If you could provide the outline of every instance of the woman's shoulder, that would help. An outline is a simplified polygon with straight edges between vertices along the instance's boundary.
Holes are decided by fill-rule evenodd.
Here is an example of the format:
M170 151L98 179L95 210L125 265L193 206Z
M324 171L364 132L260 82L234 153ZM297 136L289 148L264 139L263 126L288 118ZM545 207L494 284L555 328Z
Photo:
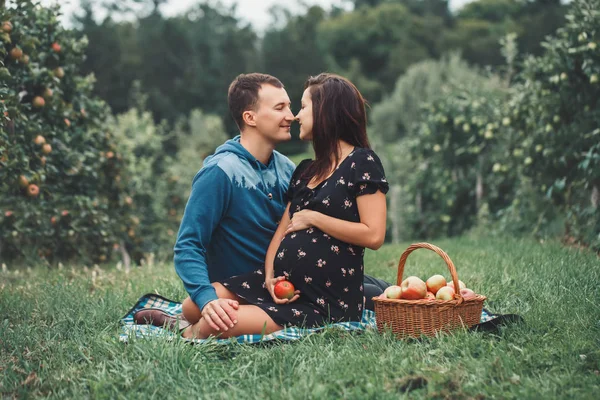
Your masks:
M292 177L294 180L300 179L300 177L304 170L306 170L310 165L313 161L312 159L303 159L298 165L295 169L293 174Z
M360 160L375 161L380 161L379 157L377 155L373 149L360 147L356 147L352 153L349 155L353 157L352 158Z

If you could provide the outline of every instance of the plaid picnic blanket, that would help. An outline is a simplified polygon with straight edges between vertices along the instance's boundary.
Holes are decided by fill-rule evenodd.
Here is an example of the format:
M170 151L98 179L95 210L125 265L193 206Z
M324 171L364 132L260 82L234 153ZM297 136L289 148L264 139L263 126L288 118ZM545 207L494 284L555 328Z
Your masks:
M181 337L178 333L163 328L150 325L139 325L134 323L133 316L138 310L145 308L158 308L174 316L181 314L181 303L166 298L156 294L149 293L142 296L121 320L122 331L119 336L119 340L126 343L132 336L138 338L151 338L162 337L170 340L178 338L182 340L194 343L201 343L209 341L221 344L242 343L250 344L275 340L283 340L288 341L297 340L309 335L327 328L338 328L347 331L360 331L368 329L377 329L376 325L375 312L365 309L360 322L343 322L330 324L322 327L312 328L287 327L279 331L266 335L244 335L227 339L188 339ZM493 320L497 316L484 309L481 319L481 323Z

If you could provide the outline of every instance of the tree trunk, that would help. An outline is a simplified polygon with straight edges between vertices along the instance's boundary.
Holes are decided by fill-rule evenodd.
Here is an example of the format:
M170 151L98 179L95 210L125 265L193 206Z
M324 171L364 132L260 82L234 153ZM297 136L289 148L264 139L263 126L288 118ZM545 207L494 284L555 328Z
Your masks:
M126 249L124 241L121 241L120 245L120 249L122 254L122 260L125 267L125 272L129 272L131 264L131 258Z
M483 196L483 178L481 170L481 158L479 164L477 171L476 182L476 212L478 213L480 210L482 204Z
M600 184L597 183L593 185L591 197L591 203L594 209L598 209L598 208L600 204Z
M390 217L392 225L392 243L397 244L401 241L400 228L402 224L402 218L400 214L401 206L401 189L400 185L392 185L390 192Z

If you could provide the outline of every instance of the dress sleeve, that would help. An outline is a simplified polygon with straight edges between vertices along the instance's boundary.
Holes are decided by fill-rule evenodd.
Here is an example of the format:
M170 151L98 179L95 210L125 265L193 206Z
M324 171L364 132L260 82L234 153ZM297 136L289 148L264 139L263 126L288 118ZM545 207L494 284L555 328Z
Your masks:
M352 188L356 197L363 195L376 193L378 190L385 194L389 191L389 186L385 176L384 168L378 156L370 149L361 149L355 153L351 164L352 174Z
M309 166L312 161L311 159L306 159L301 161L294 171L291 178L286 194L286 198L287 202L291 201L293 198L297 189L301 184L301 180L300 178L304 170Z

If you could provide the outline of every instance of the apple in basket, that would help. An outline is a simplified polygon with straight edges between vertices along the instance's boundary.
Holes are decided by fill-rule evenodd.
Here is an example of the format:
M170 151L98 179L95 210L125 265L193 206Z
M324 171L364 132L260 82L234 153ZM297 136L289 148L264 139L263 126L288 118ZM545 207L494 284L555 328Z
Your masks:
M396 285L392 285L385 289L383 298L392 299L400 299L402 291L401 287Z
M445 278L441 275L433 275L426 281L427 289L430 293L436 294L439 289L447 285L447 282Z
M445 286L445 287L440 288L436 294L436 300L453 300L455 293L454 289L453 288L449 286Z
M274 293L277 298L282 299L290 299L294 297L295 288L292 283L286 280L281 280L276 283L274 287Z
M459 281L459 285L460 289L462 289L466 288L466 287L465 283L460 280ZM446 285L452 288L455 289L453 281L449 281Z
M410 276L404 280L401 285L402 290L401 297L402 299L411 300L416 300L425 298L427 291L427 287L425 282L419 278L415 276Z
M468 288L464 288L460 290L460 293L464 300L468 300L476 297L477 296L476 293L472 290Z
M428 291L425 297L426 300L435 300L436 298L435 294L429 291Z

